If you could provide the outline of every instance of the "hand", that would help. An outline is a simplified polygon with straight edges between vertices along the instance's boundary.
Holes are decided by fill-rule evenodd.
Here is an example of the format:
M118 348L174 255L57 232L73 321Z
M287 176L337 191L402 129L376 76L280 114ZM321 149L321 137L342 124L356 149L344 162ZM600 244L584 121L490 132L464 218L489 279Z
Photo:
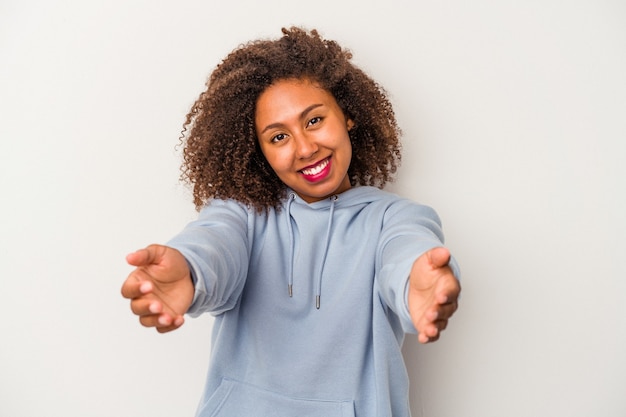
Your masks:
M440 337L440 333L446 328L449 319L457 309L460 290L460 284L449 267L450 253L446 248L439 247L430 250L419 257L414 263L410 275L408 302L410 315L414 325L418 332L418 342L423 343L435 342Z
M170 247L158 245L151 245L126 256L126 261L137 268L129 274L121 289L122 296L131 300L131 311L138 316L141 324L147 327L155 327L158 332L163 333L178 329L184 322L183 314L186 313L192 302L194 293L194 286L186 260L180 252Z

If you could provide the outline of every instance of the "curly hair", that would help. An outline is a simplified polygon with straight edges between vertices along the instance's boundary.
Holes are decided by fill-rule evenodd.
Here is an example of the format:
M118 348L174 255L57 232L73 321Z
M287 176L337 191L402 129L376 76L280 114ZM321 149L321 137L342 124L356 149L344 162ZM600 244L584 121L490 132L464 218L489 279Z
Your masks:
M350 61L353 54L334 41L323 39L316 30L307 31L298 27L282 28L283 36L276 40L257 40L241 45L230 53L215 69L208 78L205 91L201 93L186 116L181 137L183 149L183 162L181 168L181 179L192 186L195 206L198 210L212 198L234 199L261 212L272 207L278 209L286 191L286 187L274 172L260 150L255 127L255 110L258 97L267 88L277 81L287 79L308 79L332 94L345 115L355 123L349 133L352 149L352 159L347 173L352 185L369 185L381 188L393 178L401 159L399 138L401 133L396 121L393 109L384 89Z

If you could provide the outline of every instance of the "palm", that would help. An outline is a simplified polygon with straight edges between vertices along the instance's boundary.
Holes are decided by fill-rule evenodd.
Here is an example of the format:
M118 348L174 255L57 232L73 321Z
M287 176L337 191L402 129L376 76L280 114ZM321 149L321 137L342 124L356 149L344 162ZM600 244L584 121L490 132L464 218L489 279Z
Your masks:
M143 266L145 273L150 276L153 284L153 293L164 305L166 312L176 315L181 315L185 313L191 303L190 293L187 286L181 284L189 281L189 270L185 260L177 256L178 252L168 247L159 247L158 251L154 259L155 263Z
M409 309L412 321L419 334L419 341L423 343L437 340L441 331L447 324L447 319L454 313L460 288L458 282L454 276L448 264L450 257L448 250L444 248L435 248L419 257L414 263L410 275L409 300Z

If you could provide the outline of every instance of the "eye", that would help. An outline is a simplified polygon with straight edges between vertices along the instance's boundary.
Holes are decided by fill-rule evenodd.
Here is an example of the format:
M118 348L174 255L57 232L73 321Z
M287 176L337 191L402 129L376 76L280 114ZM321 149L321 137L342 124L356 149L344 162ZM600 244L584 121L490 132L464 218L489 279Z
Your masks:
M276 143L284 140L287 136L286 134L282 133L281 133L272 137L271 140L272 143Z
M308 126L316 125L322 121L322 118L320 117L315 117L310 120L309 119Z

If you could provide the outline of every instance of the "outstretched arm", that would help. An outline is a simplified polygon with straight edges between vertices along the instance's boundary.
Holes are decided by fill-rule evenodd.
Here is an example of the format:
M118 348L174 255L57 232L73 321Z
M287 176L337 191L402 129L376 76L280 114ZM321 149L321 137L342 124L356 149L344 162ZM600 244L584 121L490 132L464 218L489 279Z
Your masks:
M410 276L408 300L409 310L413 323L419 334L418 339L420 343L427 343L436 341L440 337L440 333L446 328L448 321L457 309L460 290L459 282L448 265L450 258L450 253L446 248L438 247L430 250L419 257L413 264Z
M194 287L186 260L178 250L163 245L151 245L146 248L127 255L126 259L129 264L136 267L128 276L121 289L122 296L130 300L131 309L139 318L141 324L147 327L155 327L158 332L165 333L176 329L184 323L183 316L187 311L193 299Z

